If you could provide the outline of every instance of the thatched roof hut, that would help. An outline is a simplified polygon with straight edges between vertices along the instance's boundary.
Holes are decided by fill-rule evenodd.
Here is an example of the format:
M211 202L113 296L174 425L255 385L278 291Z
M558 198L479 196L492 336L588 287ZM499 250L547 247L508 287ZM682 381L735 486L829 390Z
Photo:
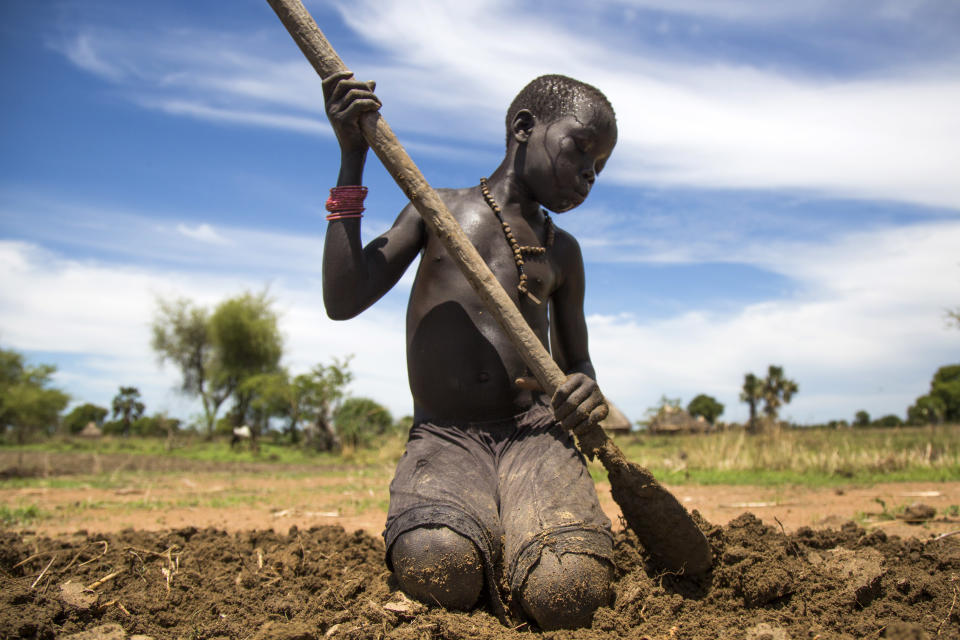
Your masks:
M91 421L78 433L78 437L89 438L93 439L102 437L103 434L101 429L97 426L95 422Z
M712 425L701 416L695 418L686 411L676 407L664 406L651 421L648 428L651 433L703 433L712 430Z
M613 402L607 399L607 403L609 411L608 415L600 424L603 429L609 432L629 432L632 427L632 423Z

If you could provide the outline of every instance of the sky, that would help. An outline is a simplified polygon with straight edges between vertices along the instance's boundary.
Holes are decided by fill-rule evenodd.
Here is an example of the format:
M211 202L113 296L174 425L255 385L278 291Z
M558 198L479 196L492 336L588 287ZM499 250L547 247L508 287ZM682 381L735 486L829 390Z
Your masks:
M577 237L584 252L591 354L602 390L634 421L664 396L687 401L704 392L726 405L722 420L743 420L748 410L738 397L744 374L780 364L800 389L781 417L803 424L852 418L857 410L902 416L941 365L960 362L960 331L947 325L944 311L960 305L960 4L952 0L789 0L652 0L542 1L310 0L305 5L358 78L376 80L383 115L433 186L473 186L502 160L505 110L518 90L539 74L563 73L595 85L608 95L618 115L619 143L586 204L554 220ZM201 406L177 392L178 372L159 365L148 343L158 298L184 297L211 308L227 297L267 288L274 300L285 342L284 364L295 374L352 354L352 395L374 397L398 416L412 412L405 368L404 315L416 266L376 305L351 321L331 322L323 310L320 286L325 200L337 174L340 153L323 113L321 83L264 0L52 1L0 3L0 345L58 368L54 381L77 402L108 404L120 385L138 386L149 409L195 421ZM363 227L367 240L387 229L406 200L371 153L364 181L370 189Z

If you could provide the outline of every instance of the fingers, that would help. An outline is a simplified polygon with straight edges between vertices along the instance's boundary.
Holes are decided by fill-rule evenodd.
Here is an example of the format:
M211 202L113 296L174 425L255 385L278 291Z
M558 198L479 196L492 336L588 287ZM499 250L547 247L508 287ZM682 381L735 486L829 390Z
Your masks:
M348 120L359 117L360 113L367 111L375 111L382 105L375 99L364 98L351 101L347 107L342 113L343 117Z
M327 112L332 116L344 116L355 117L360 112L378 109L382 104L373 91L376 85L375 81L363 82L353 79L353 74L345 71L334 74L323 81L324 98L327 105ZM355 103L359 103L359 107L354 107Z
M515 385L520 388L525 390L538 392L543 390L541 385L535 378L529 377L520 377L515 380Z
M343 70L335 73L322 80L323 93L325 101L329 101L333 91L338 85L341 80L353 77L353 73L348 70Z
M556 391L552 400L556 420L565 428L576 431L582 427L599 422L606 417L608 411L603 396L595 382L583 374L575 374L567 378Z

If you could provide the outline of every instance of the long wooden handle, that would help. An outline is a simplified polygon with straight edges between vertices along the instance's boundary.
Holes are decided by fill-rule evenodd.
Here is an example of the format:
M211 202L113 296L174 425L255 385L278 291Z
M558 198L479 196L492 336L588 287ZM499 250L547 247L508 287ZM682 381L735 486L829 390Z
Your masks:
M551 395L566 377L545 348L449 211L406 152L384 119L378 112L368 112L361 118L360 127L370 146L434 234L438 237L487 307L501 325L544 390ZM267 0L317 73L324 78L347 69L300 0Z

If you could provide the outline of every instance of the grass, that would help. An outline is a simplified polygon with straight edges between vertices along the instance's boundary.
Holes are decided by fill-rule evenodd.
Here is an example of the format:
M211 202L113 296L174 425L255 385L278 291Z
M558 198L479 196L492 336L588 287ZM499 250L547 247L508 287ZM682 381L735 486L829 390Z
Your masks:
M752 436L740 430L704 434L656 435L637 433L617 436L616 441L629 458L650 469L658 479L667 484L716 484L769 486L792 485L815 487L875 484L885 482L931 482L960 480L960 424L943 426L831 430L825 429L787 429ZM231 449L225 440L182 439L168 451L164 439L107 437L97 441L62 438L20 447L0 446L0 451L30 451L84 453L99 455L118 454L214 462L268 463L264 473L279 476L345 478L355 485L370 481L376 485L387 483L404 448L405 434L393 433L383 437L380 448L347 450L337 454L313 452L305 448L262 441L259 456L245 449ZM115 488L164 476L164 471L138 472L135 476L122 471L81 476L55 476L40 478L16 478L0 481L0 487L34 486L56 488ZM601 465L594 461L589 469L596 480L606 480L606 474Z
M755 435L734 431L705 434L664 435L632 434L616 439L628 458L648 468L662 481L669 484L720 484L774 486L788 484L814 487L887 482L960 481L960 425L887 429L790 429ZM591 470L597 480L606 477L601 467L594 465Z
M0 504L0 526L9 527L27 525L36 520L43 518L47 515L35 505L18 506L12 507L4 504Z

